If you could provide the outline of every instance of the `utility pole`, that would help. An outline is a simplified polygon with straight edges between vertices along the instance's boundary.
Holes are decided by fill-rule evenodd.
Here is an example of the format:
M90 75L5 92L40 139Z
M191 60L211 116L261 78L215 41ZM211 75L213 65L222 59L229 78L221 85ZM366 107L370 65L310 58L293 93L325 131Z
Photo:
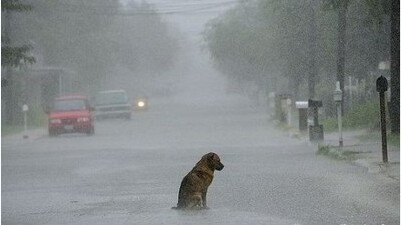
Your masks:
M314 4L315 0L310 0L309 3L309 12L310 16L309 29L309 61L309 68L308 85L308 89L309 99L314 99L315 95L315 81L317 73L316 61L317 55L317 46L316 48L317 38L316 17L315 9Z
M345 55L346 33L346 16L347 10L348 0L341 0L337 2L339 2L338 13L338 46L337 67L337 79L340 83L340 87L341 91L345 94L344 89L344 82L345 60ZM344 114L344 99L341 103L342 115Z

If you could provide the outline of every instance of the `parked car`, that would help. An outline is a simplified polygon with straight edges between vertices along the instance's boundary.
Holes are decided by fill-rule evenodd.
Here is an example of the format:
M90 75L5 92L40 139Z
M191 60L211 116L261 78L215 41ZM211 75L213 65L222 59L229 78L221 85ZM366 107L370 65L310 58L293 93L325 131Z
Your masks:
M117 117L120 118L131 119L132 108L129 101L127 94L125 90L110 90L98 92L95 98L96 119L100 119L113 117L113 118Z
M88 97L80 95L75 95L73 96L64 96L56 98L53 102L51 108L47 111L48 115L48 131L50 136L55 136L59 134L66 133L71 133L76 132L85 133L91 135L95 133L94 126L93 111L91 107L89 102Z

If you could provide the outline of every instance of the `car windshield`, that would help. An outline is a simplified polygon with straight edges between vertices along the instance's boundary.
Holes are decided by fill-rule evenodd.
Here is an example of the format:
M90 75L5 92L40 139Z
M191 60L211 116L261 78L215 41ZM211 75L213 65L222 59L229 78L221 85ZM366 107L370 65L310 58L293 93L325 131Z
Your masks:
M126 93L124 92L113 92L111 93L99 93L96 98L96 105L101 105L114 104L118 104L127 103L128 99Z
M68 111L85 110L86 108L85 101L82 99L69 99L67 100L56 100L54 104L53 111L57 112L62 111Z

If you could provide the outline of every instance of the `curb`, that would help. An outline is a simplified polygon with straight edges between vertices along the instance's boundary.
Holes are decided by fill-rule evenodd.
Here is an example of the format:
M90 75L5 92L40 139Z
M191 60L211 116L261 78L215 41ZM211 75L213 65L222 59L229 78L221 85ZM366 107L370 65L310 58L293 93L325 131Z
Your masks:
M366 168L368 173L377 174L382 174L387 176L395 180L400 181L399 171L399 167L400 163L398 162L391 162L386 164L381 162L369 162L368 160L364 159L358 159L353 161L352 160L352 164L357 166ZM396 172L391 171L396 169Z
M14 134L5 136L1 138L3 142L4 141L11 140L16 141L14 140L29 141L34 141L39 139L46 135L46 130L43 128L37 128L35 129L27 130L27 133L24 131Z

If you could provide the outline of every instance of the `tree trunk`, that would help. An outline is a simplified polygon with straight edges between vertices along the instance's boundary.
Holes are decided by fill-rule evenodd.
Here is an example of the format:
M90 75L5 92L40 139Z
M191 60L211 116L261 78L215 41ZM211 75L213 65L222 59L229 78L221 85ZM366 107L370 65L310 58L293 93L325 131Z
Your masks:
M391 9L391 85L391 100L390 109L391 131L392 133L399 134L400 132L400 96L399 92L400 88L400 70L400 44L399 46L400 40L400 32L399 28L400 24L400 0L392 0Z
M317 73L316 61L317 57L317 35L316 20L316 16L314 4L315 0L311 0L308 9L309 7L310 13L309 11L310 16L309 31L309 66L308 87L308 91L309 99L314 99L315 95L315 85Z
M345 96L344 87L344 82L345 60L345 55L346 33L346 20L347 6L348 0L341 0L340 2L339 0L338 17L338 46L337 67L337 79L340 83L340 88L343 94L343 101L341 102L342 106L342 116L344 113L344 94Z
M12 80L12 70L11 66L6 66L5 69L5 73L3 77L2 78L2 101L4 101L4 104L2 106L5 108L1 111L5 114L1 117L4 123L10 125L14 123L15 119L14 106L15 102L13 92L14 83ZM3 13L5 13L4 32L5 37L4 44L6 46L10 46L11 44L11 12L7 11Z

